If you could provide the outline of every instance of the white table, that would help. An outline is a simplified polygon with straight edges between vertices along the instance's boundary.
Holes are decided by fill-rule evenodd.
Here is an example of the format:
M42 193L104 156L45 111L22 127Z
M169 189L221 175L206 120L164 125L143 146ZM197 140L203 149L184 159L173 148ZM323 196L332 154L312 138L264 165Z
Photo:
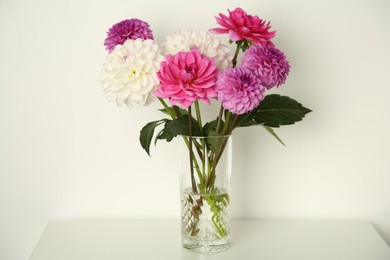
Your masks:
M40 239L30 259L31 260L126 260L134 259L139 260L159 259L164 260L194 259L205 260L231 260L338 260L390 260L390 249L369 222L361 221L268 221L264 220L232 221L232 231L231 248L225 252L206 254L193 253L181 247L180 228L180 222L176 220L100 220L91 221L83 220L81 221L53 221L49 222Z

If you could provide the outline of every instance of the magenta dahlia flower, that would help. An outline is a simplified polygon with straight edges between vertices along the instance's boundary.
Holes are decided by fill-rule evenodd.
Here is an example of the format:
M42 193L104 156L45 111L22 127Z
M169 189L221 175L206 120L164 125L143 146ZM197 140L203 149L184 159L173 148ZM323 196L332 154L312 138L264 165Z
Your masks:
M229 14L229 18L225 15L220 13L219 17L215 17L218 24L222 26L222 28L216 28L210 29L210 32L218 34L229 34L231 41L247 40L254 44L259 45L274 45L270 41L275 35L275 31L270 32L270 23L263 20L256 16L249 15L244 11L240 8L237 8L233 11L228 10Z
M115 24L111 27L107 33L107 38L105 39L104 44L109 52L110 53L118 44L123 45L124 42L129 39L133 40L140 39L144 40L149 39L153 40L154 38L151 30L148 23L136 18L131 19L127 19Z
M218 71L213 59L201 55L198 49L194 49L189 52L178 52L175 56L167 55L164 61L160 63L160 69L157 75L160 81L160 87L153 93L160 98L169 98L171 104L174 105L180 104L183 109L188 108L194 101L199 100L207 104L210 104L210 98L215 98L217 95L214 89L215 87Z
M219 76L216 86L216 90L218 95L218 99L222 104L223 107L233 113L238 115L243 114L252 110L256 108L264 97L264 93L265 89L258 78L248 69L238 67L225 70L224 73Z
M289 72L290 68L289 62L288 62L284 53L275 47L267 46L251 46L244 54L241 61L241 67L249 69L255 73L259 78L261 82L267 89L284 84Z

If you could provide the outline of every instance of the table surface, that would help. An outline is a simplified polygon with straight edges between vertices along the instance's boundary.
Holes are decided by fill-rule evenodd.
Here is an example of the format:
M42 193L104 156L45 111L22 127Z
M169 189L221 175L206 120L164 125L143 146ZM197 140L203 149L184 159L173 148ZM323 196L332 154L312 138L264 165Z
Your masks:
M259 260L263 259L268 260L390 260L390 248L379 235L370 223L365 221L325 220L236 220L231 223L231 248L225 252L203 254L191 252L181 247L180 226L180 220L66 220L49 222L29 260L124 260L135 259L146 260L150 259L227 260L232 259Z

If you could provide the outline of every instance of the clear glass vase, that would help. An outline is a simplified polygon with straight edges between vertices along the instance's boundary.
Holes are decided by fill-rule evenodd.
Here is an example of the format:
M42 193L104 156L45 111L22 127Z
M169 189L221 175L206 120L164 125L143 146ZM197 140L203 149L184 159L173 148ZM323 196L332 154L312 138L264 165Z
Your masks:
M181 226L183 247L198 252L216 252L225 250L229 248L230 225L230 186L232 163L232 136L199 137L180 136L180 142L181 165L180 174Z

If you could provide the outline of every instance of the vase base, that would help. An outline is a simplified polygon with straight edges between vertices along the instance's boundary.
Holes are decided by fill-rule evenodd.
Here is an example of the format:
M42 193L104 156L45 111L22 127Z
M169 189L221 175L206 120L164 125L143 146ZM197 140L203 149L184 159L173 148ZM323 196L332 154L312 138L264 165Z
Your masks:
M195 240L187 238L183 238L182 243L183 247L194 252L204 253L208 253L219 252L227 250L229 247L229 242L228 238L226 238L214 241L203 241Z

